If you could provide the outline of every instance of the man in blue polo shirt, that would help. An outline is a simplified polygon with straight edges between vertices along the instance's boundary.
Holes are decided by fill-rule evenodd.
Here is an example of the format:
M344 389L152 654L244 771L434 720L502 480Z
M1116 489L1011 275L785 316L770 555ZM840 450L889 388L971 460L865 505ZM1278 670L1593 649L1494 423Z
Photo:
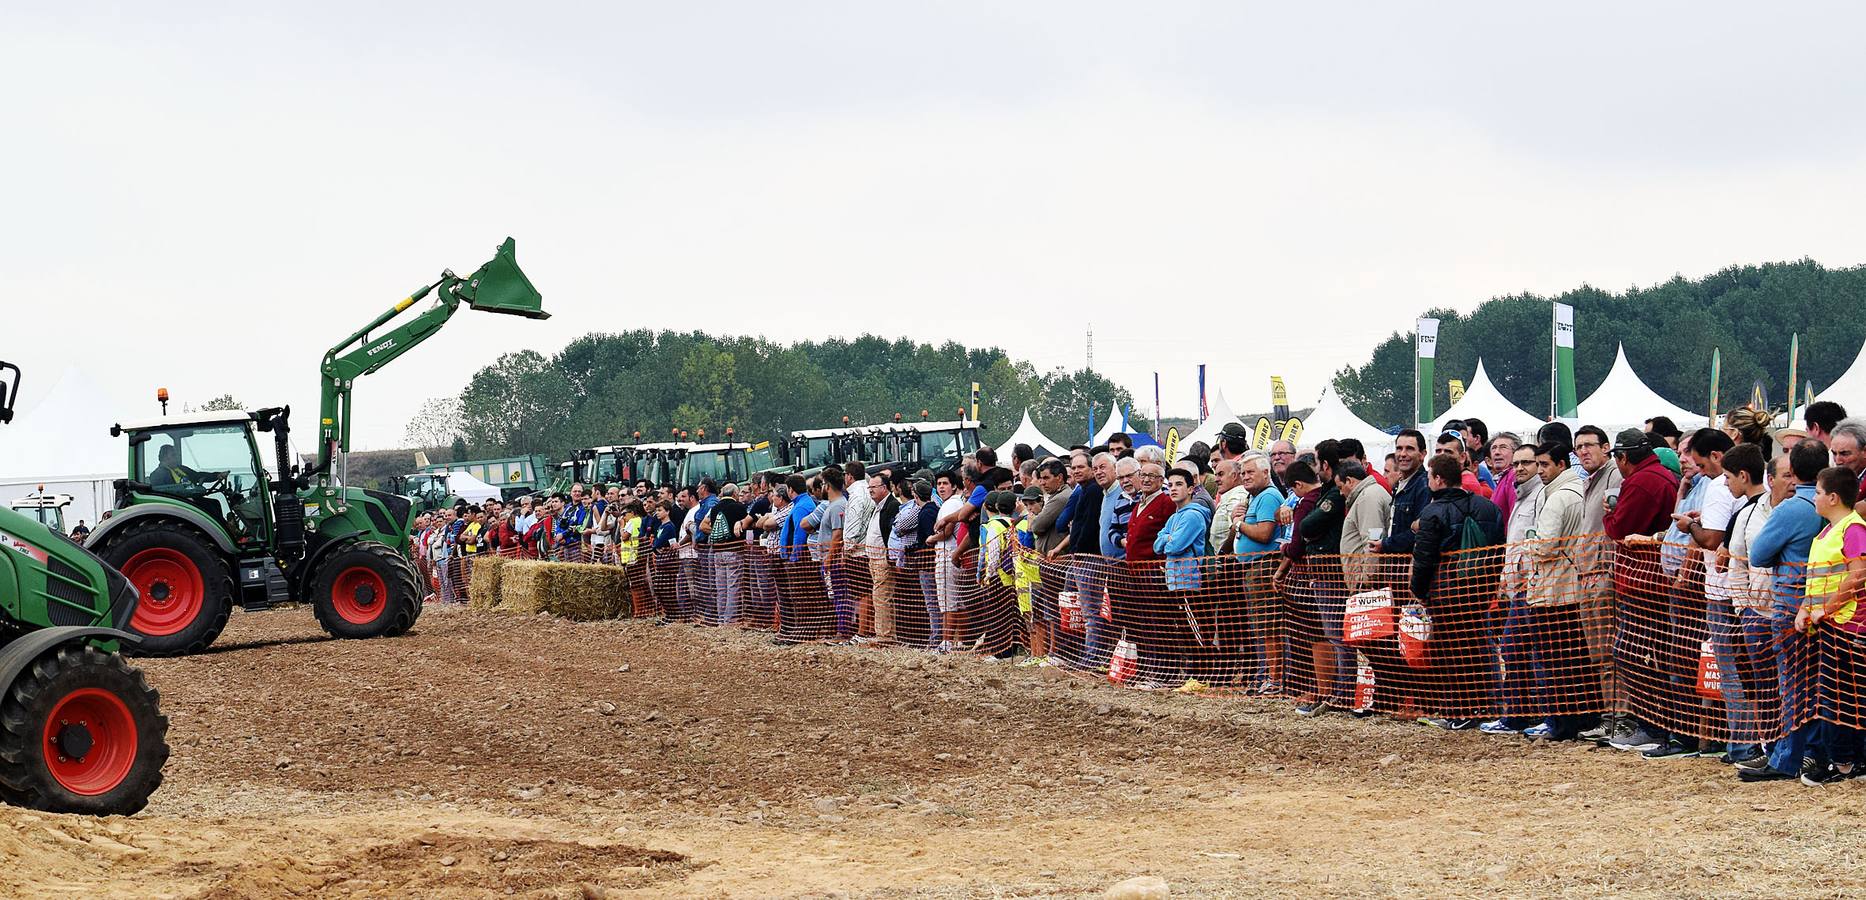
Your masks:
M1246 685L1267 694L1280 690L1282 656L1271 615L1276 599L1272 578L1277 562L1277 513L1285 499L1273 483L1270 456L1260 451L1252 451L1241 459L1241 482L1251 497L1233 511L1234 549L1243 573L1245 615L1248 631L1246 653L1256 658L1246 669Z

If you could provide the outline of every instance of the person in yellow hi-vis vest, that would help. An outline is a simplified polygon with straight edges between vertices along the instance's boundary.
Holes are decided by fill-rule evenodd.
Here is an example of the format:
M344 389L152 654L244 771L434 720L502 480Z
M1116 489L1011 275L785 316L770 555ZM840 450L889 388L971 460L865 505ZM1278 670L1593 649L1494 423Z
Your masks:
M617 560L624 569L624 576L630 604L630 615L645 613L646 607L641 601L645 587L645 567L638 564L640 559L640 546L643 536L644 518L644 508L641 500L630 500L622 508L622 519L618 527Z
M980 540L981 558L977 573L978 583L986 601L978 625L981 632L988 635L998 630L996 626L1001 617L1008 620L1014 616L1015 584L1014 568L1017 547L1014 524L1011 517L1015 510L1015 495L1009 491L992 491L987 494ZM1010 645L999 650L1001 656L1015 651L1015 630L1013 625ZM986 643L996 645L997 641L980 638Z
M1855 636L1866 631L1866 622L1858 614L1858 599L1866 578L1866 522L1854 508L1859 496L1857 476L1844 466L1825 468L1816 479L1815 509L1828 524L1811 542L1805 585L1805 598L1796 618L1796 630L1812 632L1824 621ZM1860 729L1835 722L1818 719L1800 727L1814 730L1806 742L1807 750L1799 777L1808 786L1820 786L1845 780L1858 773ZM1851 686L1857 677L1849 650L1841 649L1832 664L1835 681Z

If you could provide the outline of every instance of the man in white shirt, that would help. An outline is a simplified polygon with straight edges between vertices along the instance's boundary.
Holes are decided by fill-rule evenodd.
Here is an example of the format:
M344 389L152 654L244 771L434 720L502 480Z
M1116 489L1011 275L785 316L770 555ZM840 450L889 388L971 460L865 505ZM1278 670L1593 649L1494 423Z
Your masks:
M1724 760L1736 764L1762 755L1761 742L1773 733L1774 721L1764 721L1760 701L1775 691L1775 644L1771 613L1773 569L1748 566L1749 545L1767 522L1772 510L1764 475L1766 466L1760 446L1745 443L1717 455L1725 493L1731 501L1723 545L1706 564L1706 587L1709 633L1717 661L1730 736ZM1714 524L1704 512L1706 526Z

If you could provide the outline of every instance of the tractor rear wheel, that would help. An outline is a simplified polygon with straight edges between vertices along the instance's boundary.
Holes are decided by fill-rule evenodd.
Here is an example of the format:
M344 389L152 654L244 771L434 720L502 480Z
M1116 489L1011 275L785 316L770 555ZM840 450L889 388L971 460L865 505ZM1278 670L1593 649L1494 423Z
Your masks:
M227 624L233 605L233 582L227 566L210 542L195 529L172 519L153 517L126 526L122 533L112 534L97 554L122 573L137 588L140 597L127 629L143 637L140 644L126 651L138 656L167 656L199 653L212 644Z
M399 635L411 627L420 611L421 597L412 566L398 553L385 545L368 541L358 541L336 550L321 560L310 581L311 600L318 623L334 638L364 638Z
M159 711L159 697L139 670L131 668L120 655L77 643L63 645L33 662L12 684L0 688L0 793L8 802L40 810L98 815L129 815L141 810L162 781L162 768L170 755L166 740L169 720Z

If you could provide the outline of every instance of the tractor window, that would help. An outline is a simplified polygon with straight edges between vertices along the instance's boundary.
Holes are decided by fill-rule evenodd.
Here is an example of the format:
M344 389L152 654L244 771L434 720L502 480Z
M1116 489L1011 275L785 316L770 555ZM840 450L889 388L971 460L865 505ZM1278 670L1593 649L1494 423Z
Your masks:
M957 463L964 454L970 450L962 449L965 445L962 441L961 432L943 431L939 432L922 432L919 437L920 460L933 467L944 468L943 463ZM976 437L973 433L970 449L976 450Z
M696 484L703 478L711 476L719 485L733 479L728 467L726 454L722 452L691 453L687 458L687 476L685 480L686 484Z
M809 438L807 443L803 465L806 468L815 468L825 466L834 461L833 450L833 440L829 438Z
M620 476L617 457L616 453L599 453L595 461L593 480L598 482L609 483L616 481ZM510 481L516 482L521 480L516 472Z
M241 487L249 488L264 479L255 469L255 460L247 429L243 424L223 424L175 429L156 433L147 441L139 445L139 475L157 487L187 484L203 485L212 482L219 473L227 473L230 482L237 479Z

